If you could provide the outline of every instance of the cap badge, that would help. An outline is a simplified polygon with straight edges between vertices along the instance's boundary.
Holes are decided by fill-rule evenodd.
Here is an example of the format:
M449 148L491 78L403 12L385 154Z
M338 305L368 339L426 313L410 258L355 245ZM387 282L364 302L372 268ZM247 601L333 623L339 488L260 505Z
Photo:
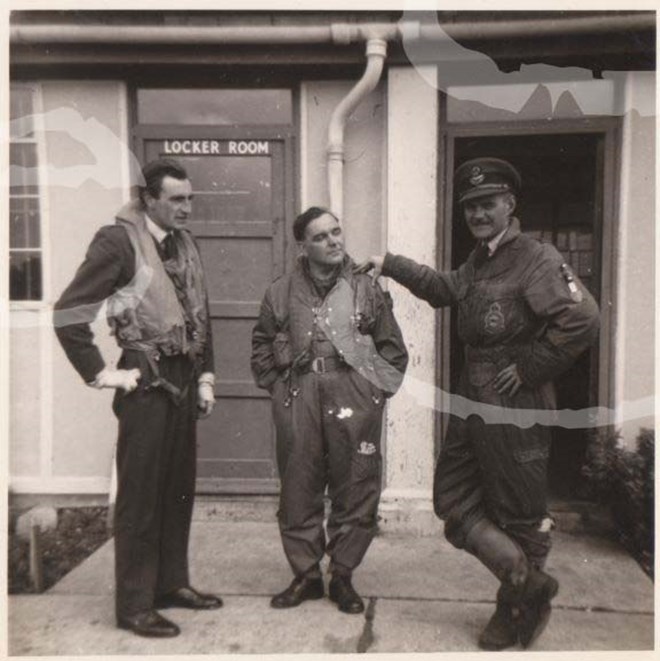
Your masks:
M471 185L477 186L484 182L485 176L479 166L474 166L471 170L471 176L469 180Z

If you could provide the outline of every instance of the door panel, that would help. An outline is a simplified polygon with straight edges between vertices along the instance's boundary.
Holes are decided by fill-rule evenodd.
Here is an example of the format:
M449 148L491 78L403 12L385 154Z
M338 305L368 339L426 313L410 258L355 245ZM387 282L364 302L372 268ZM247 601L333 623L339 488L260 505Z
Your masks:
M212 301L234 302L247 302L260 300L266 285L270 282L273 271L272 238L245 239L231 236L218 237L197 232L193 227L193 232L198 239L203 262L208 265L207 284L213 295Z
M198 424L198 492L269 493L277 490L274 438L269 396L254 385L250 370L251 332L257 318L262 297L268 285L284 271L285 237L283 229L285 212L285 139L242 140L240 134L228 140L226 128L220 138L216 138L205 128L203 138L198 138L200 129L178 128L178 133L168 126L167 136L156 137L152 126L142 144L146 161L162 156L173 157L187 167L193 186L193 215L189 227L199 246L208 284L216 373L216 405L213 415Z
M273 457L270 402L269 398L237 397L235 391L232 397L218 397L218 404L212 416L213 424L199 423L198 430L199 455L198 460L198 479L203 484L217 485L216 492L223 487L223 480L234 479L250 480L250 484L244 485L255 489L254 481L258 480L262 482L260 492L265 491L264 487L273 479Z

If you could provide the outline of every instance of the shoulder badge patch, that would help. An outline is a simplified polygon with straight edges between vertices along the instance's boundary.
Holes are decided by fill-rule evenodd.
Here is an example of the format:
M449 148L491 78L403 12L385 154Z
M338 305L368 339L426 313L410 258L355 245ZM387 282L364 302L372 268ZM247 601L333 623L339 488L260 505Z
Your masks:
M583 299L583 295L576 283L574 276L568 264L562 263L560 270L569 290L570 295L573 301L577 303L581 302Z

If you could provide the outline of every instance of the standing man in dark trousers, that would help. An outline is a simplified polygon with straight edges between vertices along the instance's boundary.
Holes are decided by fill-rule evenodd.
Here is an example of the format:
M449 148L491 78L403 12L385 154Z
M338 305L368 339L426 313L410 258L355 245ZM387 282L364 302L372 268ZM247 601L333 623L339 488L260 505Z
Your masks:
M294 271L276 280L267 290L253 334L252 369L258 386L270 390L277 435L277 455L281 489L278 517L284 550L295 576L290 586L271 600L272 608L294 607L308 599L321 599L325 592L319 564L327 549L330 559L329 597L345 613L362 613L365 604L352 586L352 571L359 565L376 532L382 473L381 436L384 401L399 388L409 359L387 295L366 276L353 275L354 264L345 253L342 230L336 217L325 209L313 207L296 217L292 231L302 253ZM328 543L323 529L325 488L332 503L327 525Z
M356 270L391 277L434 307L453 305L457 308L459 337L465 346L465 361L458 392L461 401L452 402L452 413L436 467L434 482L434 505L437 516L445 521L445 535L452 544L473 554L501 581L496 610L478 641L482 649L499 650L520 643L527 648L545 627L559 583L542 570L550 547L551 520L546 505L547 464L550 446L550 429L540 424L527 424L530 415L557 408L552 380L568 368L596 339L600 315L595 301L552 245L541 243L520 233L520 223L513 215L521 181L519 173L509 163L495 158L480 158L462 164L455 173L455 186L467 225L478 243L466 262L455 271L442 274L399 255L375 256ZM467 401L469 409L459 414L455 407Z
M71 363L90 387L116 389L113 409L119 420L117 455L118 489L114 521L117 625L145 637L169 637L179 635L179 628L156 612L156 608L214 609L223 605L220 597L199 593L189 585L187 552L195 488L196 462L196 418L210 415L214 402L214 362L206 286L198 249L185 225L191 215L192 187L186 171L175 161L163 159L146 164L142 172L144 182L138 198L119 210L115 224L102 227L93 238L81 267L55 306L55 331ZM123 352L116 369L107 366L95 344L89 324L107 299L109 326Z

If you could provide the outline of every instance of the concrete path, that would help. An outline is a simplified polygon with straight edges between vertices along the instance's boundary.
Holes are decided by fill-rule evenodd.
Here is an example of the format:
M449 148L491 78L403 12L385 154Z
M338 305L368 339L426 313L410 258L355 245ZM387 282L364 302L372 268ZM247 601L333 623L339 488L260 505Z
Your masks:
M45 594L9 597L9 655L40 655L302 653L460 652L478 650L476 639L492 613L497 582L472 556L455 550L441 536L419 537L387 534L377 537L354 579L354 584L369 605L362 615L342 615L327 598L285 612L269 608L269 596L287 586L292 577L282 552L275 523L194 522L191 543L192 585L224 596L224 609L207 612L169 610L163 613L181 626L182 634L175 639L157 640L140 638L115 627L113 607L113 547L109 542ZM561 582L547 629L533 647L534 651L567 650L652 650L654 645L654 585L628 554L612 541L602 537L557 533L547 569Z

